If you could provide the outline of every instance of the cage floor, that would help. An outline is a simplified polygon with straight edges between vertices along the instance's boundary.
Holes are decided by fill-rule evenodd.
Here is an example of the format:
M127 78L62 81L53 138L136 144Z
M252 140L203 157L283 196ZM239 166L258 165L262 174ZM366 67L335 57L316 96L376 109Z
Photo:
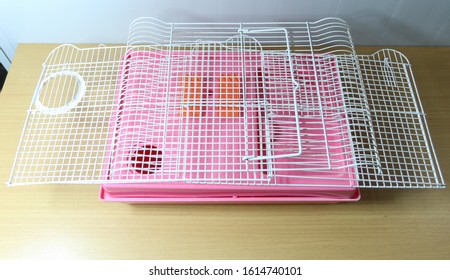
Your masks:
M154 190L158 183L164 183L165 189L184 183L193 188L218 189L217 184L225 184L231 192L231 186L245 185L247 190L254 193L249 187L265 185L277 187L278 194L282 194L279 186L285 186L288 193L292 191L291 187L313 187L319 185L332 188L340 196L338 188L347 188L345 197L356 195L350 187L356 186L354 169L348 139L348 130L345 120L335 61L329 57L321 60L310 57L296 57L294 72L297 80L301 81L299 90L295 91L284 58L265 56L263 60L258 54L249 53L244 56L237 52L172 52L170 56L164 51L154 52L130 51L125 61L116 102L116 109L110 122L111 134L107 180L135 182L128 184L107 184L103 186L109 194L136 195L148 186ZM302 150L301 155L292 157L275 157L299 147L296 125L300 125ZM328 71L320 71L322 80L318 81L312 71L313 63ZM243 160L250 157L269 156L273 157L256 160ZM295 113L291 102L297 102L300 114ZM314 90L319 86L324 96L318 96ZM302 194L311 198L315 195Z

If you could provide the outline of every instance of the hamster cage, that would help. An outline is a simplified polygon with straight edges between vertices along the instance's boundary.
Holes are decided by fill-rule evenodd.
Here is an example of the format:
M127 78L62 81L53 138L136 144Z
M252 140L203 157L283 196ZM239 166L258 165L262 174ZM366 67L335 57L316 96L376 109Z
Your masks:
M124 46L101 46L81 49L71 45L62 45L51 52L46 61L29 109L10 179L9 185L60 183L73 184L101 184L100 198L104 200L143 203L185 202L229 203L328 202L355 201L360 198L359 188L436 188L445 187L433 147L409 62L402 54L394 50L381 50L371 55L356 55L348 27L344 21L334 18L327 18L314 22L276 23L167 23L151 18L139 18L130 25L128 43Z

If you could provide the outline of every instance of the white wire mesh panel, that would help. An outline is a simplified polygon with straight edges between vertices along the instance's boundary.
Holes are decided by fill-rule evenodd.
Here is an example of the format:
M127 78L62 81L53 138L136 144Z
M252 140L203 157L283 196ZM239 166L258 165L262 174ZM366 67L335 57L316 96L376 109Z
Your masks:
M372 55L358 56L369 105L372 113L372 118L380 164L380 172L363 172L360 183L361 187L419 188L444 187L443 179L435 156L423 111L411 71L411 66L407 60L401 53L391 50L383 50Z
M355 56L347 25L339 19L326 19L312 23L225 23L197 24L165 23L151 18L143 18L132 22L127 46L80 49L67 45L55 49L48 58L30 108L9 184L68 183L149 183L176 182L190 184L219 184L252 186L385 187L439 187L443 184L408 63L402 56L394 52L381 52L371 56Z
M109 121L117 88L117 84L124 48L110 48L78 49L69 45L64 45L55 49L49 56L44 67L40 82L28 114L10 183L19 184L35 184L51 182L60 183L86 183L98 181L103 169L109 134Z

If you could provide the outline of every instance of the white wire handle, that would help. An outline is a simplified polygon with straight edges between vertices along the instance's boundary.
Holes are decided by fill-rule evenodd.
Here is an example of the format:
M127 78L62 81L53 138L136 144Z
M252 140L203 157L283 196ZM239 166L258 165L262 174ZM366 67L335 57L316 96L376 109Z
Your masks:
M41 113L53 115L59 114L66 113L75 107L76 107L80 100L84 97L86 88L84 79L77 73L72 71L63 71L55 73L50 75L41 82L38 90L39 94L35 102L35 106ZM77 92L71 101L64 105L60 107L50 108L42 104L39 98L42 89L45 84L49 81L60 76L70 76L76 79L78 84L78 88Z

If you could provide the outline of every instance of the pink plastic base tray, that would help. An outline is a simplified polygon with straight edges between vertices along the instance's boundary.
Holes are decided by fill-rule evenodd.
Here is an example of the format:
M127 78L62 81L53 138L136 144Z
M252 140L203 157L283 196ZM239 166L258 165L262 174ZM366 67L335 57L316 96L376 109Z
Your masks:
M163 184L147 184L122 185L122 189L118 184L102 185L100 193L100 199L104 201L132 203L167 203L206 204L210 203L231 204L239 203L252 204L260 204L309 203L327 203L350 202L358 201L360 198L360 193L358 188L322 188L316 187L312 188L286 187L264 187L263 191L260 187L227 186L209 185L190 185L181 183L177 184L167 183Z
M254 103L244 109L241 102L232 113L218 113L217 99L220 80L224 74L241 79L242 71L238 62L242 57L239 53L221 51L192 53L177 51L171 54L172 63L167 63L168 56L166 51L129 51L123 67L123 77L120 81L120 89L116 102L116 112L111 118L111 144L107 156L109 173L103 175L114 183L102 185L100 196L101 200L134 203L330 203L356 201L360 198L359 190L355 186L355 168L351 158L347 158L349 143L343 141L342 135L349 135L345 123L333 127L333 120L326 131L328 135L320 134L320 117L306 107L309 101L305 101L305 116L300 116L300 125L309 131L301 140L306 143L302 157L276 158L270 163L277 166L277 184L272 184L265 161L253 161L250 165L243 159L245 155L266 156L264 137L267 128L260 121L265 117L255 102L259 98L261 83L261 59L255 54L245 54L245 81L248 101ZM187 77L194 77L203 88L195 98L201 98L200 106L182 107L183 100L186 96L180 85ZM268 101L283 109L283 103L292 91L292 87L287 86L289 73L277 72L285 90L274 92L275 99ZM304 69L295 69L302 76L303 84L308 84L307 77L311 75L311 65L304 64ZM136 156L140 149L151 149L141 158L152 158L153 163L136 163ZM326 140L331 166L324 165L324 159L314 155L324 153ZM296 141L292 134L293 128L288 127L288 138L283 140L290 145ZM322 83L321 87L324 92L335 92L331 98L337 98L336 90ZM338 84L338 76L329 69L327 74ZM279 123L290 122L295 116L285 115ZM282 151L274 139L274 157ZM329 58L323 68L333 68L333 59ZM303 171L291 167L299 164L303 165ZM318 173L309 170L323 168L318 178ZM191 61L204 61L197 65ZM315 105L312 98L309 105ZM202 56L202 60L193 57Z

